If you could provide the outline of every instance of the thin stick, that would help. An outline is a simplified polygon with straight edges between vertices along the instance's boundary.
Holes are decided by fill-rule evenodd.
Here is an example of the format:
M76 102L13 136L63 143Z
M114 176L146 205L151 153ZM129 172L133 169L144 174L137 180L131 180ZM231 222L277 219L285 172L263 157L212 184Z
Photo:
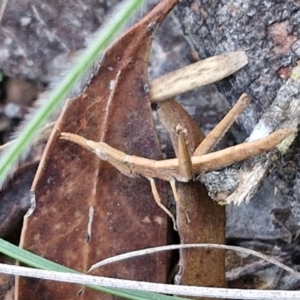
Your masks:
M240 252L255 256L261 259L269 262L284 270L298 278L300 278L300 273L273 258L256 251L249 249L241 247L218 244L210 244L207 243L203 244L191 244L171 245L155 247L146 249L129 252L111 257L103 260L91 266L91 268L87 271L90 272L99 267L105 266L105 265L121 261L123 260L137 257L156 253L160 252L180 249L203 248L211 249L215 249L232 250L236 252Z
M300 296L300 291L269 290L237 289L215 288L176 285L153 283L109 278L82 274L66 273L54 271L49 271L17 266L11 265L0 264L0 273L21 276L58 281L90 285L95 285L104 287L125 288L132 290L146 291L167 294L174 294L184 296L207 297L216 298L231 299L260 300L264 299L281 300L291 300L293 299L298 300Z

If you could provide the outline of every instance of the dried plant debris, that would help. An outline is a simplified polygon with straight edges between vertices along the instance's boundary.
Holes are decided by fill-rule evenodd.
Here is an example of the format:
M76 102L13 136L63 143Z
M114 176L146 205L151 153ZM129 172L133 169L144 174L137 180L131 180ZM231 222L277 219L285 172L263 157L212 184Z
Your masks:
M291 211L300 226L300 171L299 173L300 165L299 167L300 161L299 152L300 142L299 137L295 142L292 148L284 158L283 158L279 167L276 171L274 175L276 178L276 188L281 192L287 203L289 203Z
M262 261L250 255L248 255L227 251L226 256L226 266L227 268L226 277L229 282L229 286L237 288L270 289L295 290L299 289L300 284L299 279L292 275L286 273L270 263ZM287 208L282 210L277 210L275 213L277 217L283 218L283 222L280 226L286 227L286 230L290 230L291 240L282 240L275 237L266 238L261 237L254 240L236 239L230 239L229 241L235 245L255 250L268 255L287 265L292 265L294 270L299 270L299 225L298 228L294 226L294 220L291 222Z

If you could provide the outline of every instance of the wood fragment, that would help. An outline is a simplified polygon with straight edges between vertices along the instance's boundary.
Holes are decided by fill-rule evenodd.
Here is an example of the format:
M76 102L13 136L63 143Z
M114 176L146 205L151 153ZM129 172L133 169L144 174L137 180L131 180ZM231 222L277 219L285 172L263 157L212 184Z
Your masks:
M181 69L177 70L158 79L154 80L150 86L151 94L151 98L155 102L159 102L170 98L177 95L194 89L198 87L218 81L232 74L245 66L249 62L244 51L237 51L235 52L230 52L208 58Z

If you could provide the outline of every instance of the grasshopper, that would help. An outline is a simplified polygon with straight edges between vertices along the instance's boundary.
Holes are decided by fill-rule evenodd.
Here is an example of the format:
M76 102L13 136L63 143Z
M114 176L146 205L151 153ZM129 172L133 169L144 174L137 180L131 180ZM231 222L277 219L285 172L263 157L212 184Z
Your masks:
M208 154L208 153L227 131L230 126L243 110L249 102L249 97L245 94L243 94L233 108L215 128L210 133L197 148L191 157L188 152L185 137L188 133L187 129L182 127L179 122L177 126L178 142L178 158L162 160L158 161L127 154L114 148L103 142L97 142L86 139L78 135L70 133L62 132L60 138L73 142L95 153L101 160L106 161L112 165L123 174L133 178L139 175L145 177L149 180L154 198L157 204L171 217L176 229L176 222L174 217L161 202L158 191L155 184L154 178L165 180L169 182L176 202L179 203L179 199L176 187L176 180L182 182L187 182L195 178L195 176L202 173L219 169L270 150L276 146L291 134L294 130L285 129L281 129L260 140L245 143Z

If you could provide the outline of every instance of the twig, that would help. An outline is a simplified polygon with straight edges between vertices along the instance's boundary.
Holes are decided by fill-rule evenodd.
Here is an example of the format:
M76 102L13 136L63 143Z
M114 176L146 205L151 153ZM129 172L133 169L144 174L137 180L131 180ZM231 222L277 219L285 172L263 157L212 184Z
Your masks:
M123 288L132 290L145 291L167 294L174 294L184 296L209 297L214 298L248 299L265 300L269 299L274 300L278 299L283 300L300 299L300 291L267 290L252 290L216 288L212 288L189 286L173 285L135 281L116 279L87 275L41 270L11 265L0 264L0 273L13 275L52 280L56 281L82 284L89 285L96 285L104 287Z
M90 272L98 267L126 259L144 255L151 254L159 252L179 249L194 248L203 248L218 249L231 250L246 253L258 257L275 265L279 267L292 274L298 278L300 278L300 273L287 266L280 262L274 259L259 252L245 248L236 246L232 246L216 244L183 244L181 245L173 245L163 246L146 249L134 251L114 256L115 257L108 258L91 266L88 272Z

